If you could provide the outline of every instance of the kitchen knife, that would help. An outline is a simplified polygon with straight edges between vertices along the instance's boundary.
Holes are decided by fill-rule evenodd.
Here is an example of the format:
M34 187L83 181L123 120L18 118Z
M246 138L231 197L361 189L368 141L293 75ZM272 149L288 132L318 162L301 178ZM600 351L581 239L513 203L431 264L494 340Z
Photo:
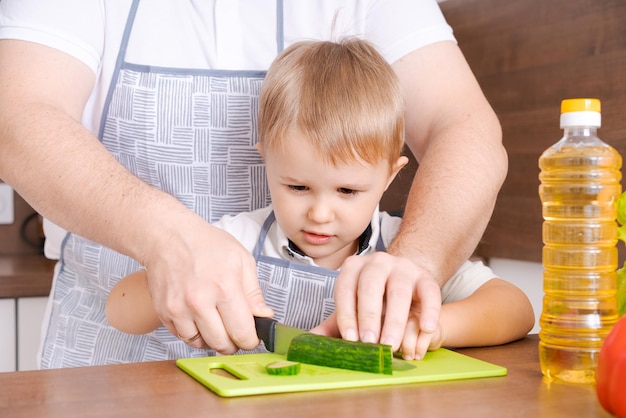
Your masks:
M299 328L296 328L285 325L271 318L263 318L255 316L254 321L256 332L259 337L263 342L267 351L278 354L287 354L292 339L297 336L308 332ZM414 369L415 365L395 357L391 361L391 366L394 371L402 371Z
M264 343L267 350L277 354L286 354L293 338L302 334L307 333L307 331L282 324L275 320L270 318L254 317L257 334ZM392 359L392 369L395 371L400 371L411 370L417 366L394 356Z
M282 324L271 318L255 317L255 325L258 336L264 343L267 350L279 354L286 354L292 339L296 336L307 333L307 331Z

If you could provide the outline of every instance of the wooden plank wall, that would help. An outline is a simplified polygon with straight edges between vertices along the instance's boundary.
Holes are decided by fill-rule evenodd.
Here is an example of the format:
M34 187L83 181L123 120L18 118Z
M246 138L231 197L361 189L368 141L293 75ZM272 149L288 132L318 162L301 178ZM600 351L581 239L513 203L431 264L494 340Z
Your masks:
M561 137L559 122L560 100L571 97L599 97L603 107L603 125L598 135L626 157L626 0L447 0L440 4L470 65L502 124L504 142L509 155L509 173L498 199L493 217L476 253L484 258L497 257L533 261L541 261L541 207L538 195L538 159L541 153ZM619 244L620 252L624 253L624 244Z

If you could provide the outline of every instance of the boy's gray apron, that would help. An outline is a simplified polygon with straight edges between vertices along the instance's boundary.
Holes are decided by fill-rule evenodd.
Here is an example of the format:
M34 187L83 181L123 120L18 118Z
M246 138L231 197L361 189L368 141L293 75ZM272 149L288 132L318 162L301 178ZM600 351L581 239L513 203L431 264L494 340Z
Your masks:
M318 325L334 311L334 287L338 271L288 260L266 256L261 253L269 229L276 219L272 211L264 222L261 232L253 252L256 261L258 277L266 302L275 311L274 319L282 323L295 327L308 330ZM382 238L382 234L379 234L376 249L383 252L385 248Z
M265 181L264 165L256 149L256 117L259 88L265 75L264 71L196 70L135 65L125 61L126 50L139 5L139 0L135 0L132 5L101 122L100 140L119 162L144 181L175 196L187 206L209 221L215 221L225 214L252 210L269 205L270 200ZM109 326L105 319L105 300L112 286L122 277L140 268L136 261L76 235L68 234L63 245L60 270L51 294L51 313L43 348L41 364L43 368L82 366L100 364L157 360L207 355L207 350L192 349L162 327L150 334L138 336L121 333ZM283 0L277 0L277 52L283 49Z

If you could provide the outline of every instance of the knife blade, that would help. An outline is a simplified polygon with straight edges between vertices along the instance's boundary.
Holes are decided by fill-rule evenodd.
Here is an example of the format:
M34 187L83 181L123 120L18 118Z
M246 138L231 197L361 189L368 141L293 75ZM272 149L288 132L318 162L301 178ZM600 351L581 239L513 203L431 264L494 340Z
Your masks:
M255 317L255 325L258 336L264 343L267 350L278 354L286 354L292 339L296 336L307 333L307 331L282 324L271 318Z

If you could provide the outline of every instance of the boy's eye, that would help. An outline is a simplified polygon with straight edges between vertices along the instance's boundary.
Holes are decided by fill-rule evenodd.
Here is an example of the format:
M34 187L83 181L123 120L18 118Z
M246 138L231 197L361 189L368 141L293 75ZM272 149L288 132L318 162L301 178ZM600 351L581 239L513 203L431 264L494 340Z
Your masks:
M339 193L349 195L356 194L357 192L356 190L347 188L339 188L338 191Z
M292 190L297 191L306 191L308 189L307 186L293 185L292 185L287 186Z

